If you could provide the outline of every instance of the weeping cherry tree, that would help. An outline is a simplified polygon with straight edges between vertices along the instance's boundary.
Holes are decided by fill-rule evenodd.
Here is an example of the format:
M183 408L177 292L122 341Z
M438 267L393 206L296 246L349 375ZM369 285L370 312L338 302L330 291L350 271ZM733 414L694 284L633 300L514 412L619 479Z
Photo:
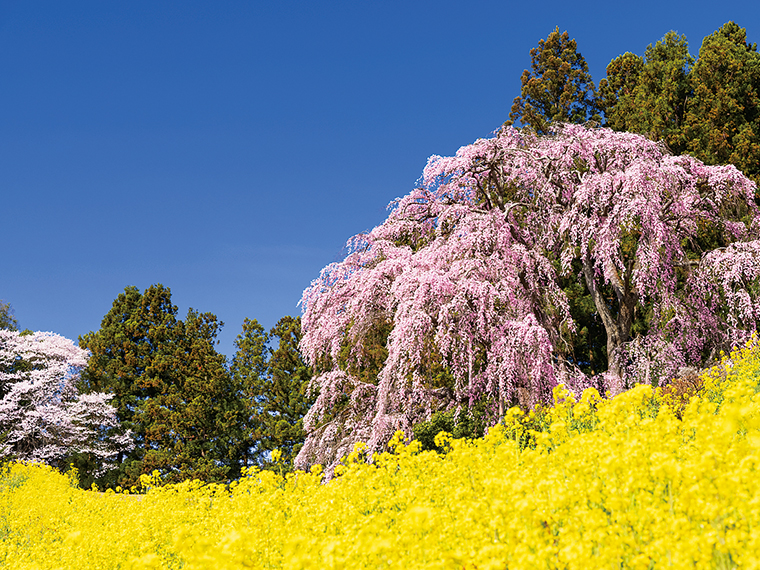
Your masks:
M505 127L495 136L461 148L454 157L431 156L417 189L394 203L386 221L368 233L351 238L346 259L328 266L303 294L303 353L316 372L311 386L318 395L304 422L307 438L295 466L334 465L358 441L367 441L370 452L381 449L398 428L411 436L412 426L435 411L455 408L465 414L477 403L484 403L489 422L495 423L510 405L530 406L546 401L559 382L577 393L590 386L613 395L637 383L664 384L686 366L700 366L748 336L759 323L760 245L753 183L733 166L707 166L690 156L672 156L663 145L638 135L576 125L556 125L547 136ZM606 361L602 373L592 374L578 349L579 320L598 323L605 339L599 348ZM579 317L567 293L569 285L581 289L592 307Z

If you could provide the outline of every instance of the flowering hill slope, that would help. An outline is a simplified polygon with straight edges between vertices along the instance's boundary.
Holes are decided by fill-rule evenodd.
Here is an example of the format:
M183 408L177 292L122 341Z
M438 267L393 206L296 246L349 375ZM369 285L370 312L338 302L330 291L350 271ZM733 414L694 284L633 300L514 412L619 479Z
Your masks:
M704 387L678 415L663 394L642 385L607 401L589 389L577 403L558 387L553 407L529 417L514 411L482 440L468 443L441 435L436 439L446 453L419 452L417 444L392 441L394 452L381 455L371 465L363 461L361 447L344 460L336 478L322 486L319 468L282 477L272 472L252 472L229 488L194 483L160 486L146 478L147 493L135 497L78 490L69 479L46 467L14 463L0 477L0 565L11 568L481 568L754 568L760 566L760 484L757 477L760 458L760 349L754 340L703 376Z

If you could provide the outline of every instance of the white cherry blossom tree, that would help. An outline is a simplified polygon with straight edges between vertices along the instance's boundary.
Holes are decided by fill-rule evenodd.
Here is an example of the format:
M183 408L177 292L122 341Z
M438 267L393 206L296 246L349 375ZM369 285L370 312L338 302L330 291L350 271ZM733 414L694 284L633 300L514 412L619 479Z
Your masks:
M129 451L133 444L129 433L120 433L115 407L109 404L110 394L98 393L80 394L76 386L80 372L87 364L88 352L76 346L71 340L51 332L20 333L16 331L0 330L0 432L5 436L0 454L22 460L40 461L59 467L74 452L90 453L100 468L98 474L107 470L119 452Z

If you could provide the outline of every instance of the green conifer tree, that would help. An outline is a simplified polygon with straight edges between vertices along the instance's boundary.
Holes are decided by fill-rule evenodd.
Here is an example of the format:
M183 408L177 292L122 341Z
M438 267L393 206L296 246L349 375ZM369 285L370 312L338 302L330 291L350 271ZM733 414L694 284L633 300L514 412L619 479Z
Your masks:
M18 330L17 328L18 324L16 319L15 319L13 310L10 304L1 300L0 301L0 329Z
M745 29L730 21L703 40L698 59L690 75L690 79L693 95L687 107L684 132L687 152L708 164L733 164L756 182L760 184L760 54L755 43L748 43Z
M280 463L288 469L292 468L293 460L304 442L303 419L313 400L307 392L312 373L301 357L297 347L301 338L300 317L285 316L267 334L256 320L245 319L242 332L235 342L237 350L231 365L231 371L235 382L246 395L250 419L247 432L247 460L250 464L266 467L271 465L271 451L278 450L282 453Z
M599 82L599 103L605 114L606 125L616 130L626 130L628 116L635 111L634 103L635 99L635 94L644 65L644 60L641 56L627 52L611 60L606 69L606 77Z
M136 444L135 450L122 460L117 479L105 483L132 486L141 474L159 470L167 482L196 478L209 481L219 481L238 475L239 460L236 453L240 434L243 408L226 369L224 356L215 351L216 337L223 323L210 313L199 314L191 309L185 321L177 320L177 307L171 304L171 290L159 284L151 286L141 294L136 287L128 287L114 302L112 308L104 317L99 331L89 333L78 340L81 347L90 349L92 356L82 376L83 387L88 390L113 392L115 396L112 402L124 427L132 431Z
M605 114L606 124L615 130L634 132L647 135L654 140L663 140L677 155L684 150L683 129L686 105L690 92L688 75L694 60L688 51L688 43L686 37L670 31L659 41L647 47L643 58L631 53L626 53L612 60L607 68L607 77L600 82L601 106Z
M264 412L262 393L267 373L269 335L256 319L251 320L246 318L243 323L242 331L235 340L234 344L236 351L231 361L230 368L231 375L236 389L240 395L245 408L245 416L243 432L240 443L240 454L243 466L261 465L265 453L260 443L263 436L262 423L259 419Z
M531 49L531 71L525 69L521 78L521 95L515 98L508 120L504 125L512 125L518 122L531 127L539 133L546 133L550 123L554 121L581 123L591 120L600 121L596 90L584 58L577 50L576 40L569 38L567 31L560 34L558 26L545 40L539 40L538 47Z

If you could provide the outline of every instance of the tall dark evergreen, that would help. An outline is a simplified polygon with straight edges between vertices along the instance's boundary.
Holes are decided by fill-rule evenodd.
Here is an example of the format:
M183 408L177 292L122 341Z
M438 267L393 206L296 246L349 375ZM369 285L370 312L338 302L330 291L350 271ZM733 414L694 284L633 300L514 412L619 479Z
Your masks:
M269 450L279 449L286 465L292 466L293 460L302 446L305 436L303 429L303 418L313 401L307 393L312 374L310 369L303 360L297 348L301 339L301 322L299 317L285 316L270 331L271 342L277 342L268 362L268 384L265 394L267 414L263 415L261 419L268 437L263 440L263 447Z
M567 31L560 34L558 26L545 40L539 40L538 47L531 49L531 70L524 70L521 79L521 95L514 99L509 118L505 125L520 123L531 127L539 133L546 133L551 122L584 123L589 120L600 120L596 90L584 58L578 51L576 41L570 38Z
M730 21L703 40L698 59L690 75L690 81L693 94L687 109L684 133L686 141L686 151L708 164L734 164L756 183L760 183L760 54L755 43L748 43L745 29Z
M631 53L626 53L612 60L607 68L607 77L600 82L600 105L604 111L607 125L616 130L634 132L646 135L653 140L662 140L677 154L684 150L683 127L687 102L690 92L688 75L695 59L688 53L688 43L686 37L670 31L659 41L647 47L643 58Z
M250 416L247 432L246 460L248 464L265 467L271 464L271 452L278 449L282 454L282 463L288 468L292 468L293 460L304 442L303 419L313 400L308 393L308 385L311 378L311 370L302 359L298 347L301 337L300 317L285 316L267 334L256 320L245 319L242 332L235 343L237 350L231 365L231 373L236 384L245 394Z
M644 66L644 58L631 52L627 52L611 60L606 69L606 77L599 82L599 104L605 115L605 125L619 131L627 130L630 117L636 113L636 107L635 100L639 83Z
M244 466L261 465L264 460L264 451L261 446L261 440L263 435L259 418L264 412L264 400L261 395L267 373L268 347L269 336L256 319L251 320L246 318L243 323L242 330L234 342L236 352L231 361L230 370L235 387L240 396L245 408L245 418L243 432L240 444L240 455Z
M645 134L651 139L664 141L675 154L687 153L708 164L733 164L754 181L760 184L760 54L755 43L748 43L745 29L731 21L704 39L696 61L689 53L686 37L671 31L653 46L648 46L643 57L628 52L612 60L607 68L607 77L600 82L600 108L604 111L606 125L616 130Z
M191 309L184 321L177 319L177 307L171 304L171 290L159 284L149 287L142 295L136 287L128 287L117 298L103 320L99 331L89 333L79 339L79 345L93 352L82 378L85 389L96 391L107 391L115 394L113 401L123 426L133 432L136 449L122 461L117 483L126 486L134 484L141 474L159 470L167 482L194 478L210 481L220 481L236 475L239 467L238 451L243 408L225 366L225 358L215 350L217 334L223 324L211 313L199 313Z
M16 319L12 308L10 304L0 299L0 329L18 330L18 324Z

